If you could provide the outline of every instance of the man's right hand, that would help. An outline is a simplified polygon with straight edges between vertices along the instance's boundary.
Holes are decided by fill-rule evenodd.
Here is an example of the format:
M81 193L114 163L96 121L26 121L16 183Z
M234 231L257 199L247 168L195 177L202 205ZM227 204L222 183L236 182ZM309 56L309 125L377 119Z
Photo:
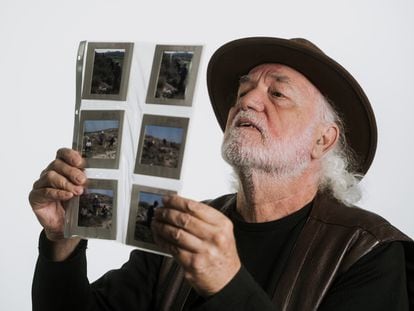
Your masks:
M72 149L62 148L57 151L56 159L50 163L48 167L42 172L38 180L34 183L33 188L29 195L29 201L35 214L43 228L48 239L54 242L60 248L66 249L67 252L73 249L78 243L79 239L70 241L64 239L63 231L64 227L65 211L63 202L83 193L87 178L83 170L84 164L84 160L78 152ZM62 256L58 255L55 259L60 260L66 256Z

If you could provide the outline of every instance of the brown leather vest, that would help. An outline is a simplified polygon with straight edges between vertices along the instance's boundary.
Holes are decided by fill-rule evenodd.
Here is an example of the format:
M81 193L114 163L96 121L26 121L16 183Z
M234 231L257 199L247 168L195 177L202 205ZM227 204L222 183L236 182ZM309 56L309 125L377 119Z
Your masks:
M276 310L316 310L325 296L336 276L346 271L359 259L380 244L395 241L403 241L405 246L407 269L408 287L410 300L410 310L414 310L414 290L413 286L414 268L414 243L410 238L395 228L384 219L377 215L356 207L347 207L324 195L318 195L315 199L311 213L301 233L298 238L274 293L272 298ZM184 280L182 269L170 258L165 258L160 271L158 287L158 310L182 310L192 287ZM227 195L206 203L226 213L235 200L235 195Z

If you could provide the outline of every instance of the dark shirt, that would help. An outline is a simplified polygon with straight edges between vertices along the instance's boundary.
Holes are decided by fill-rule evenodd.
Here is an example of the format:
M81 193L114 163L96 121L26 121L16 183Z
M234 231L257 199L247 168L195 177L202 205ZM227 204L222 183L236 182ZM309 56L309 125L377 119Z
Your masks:
M72 256L63 263L52 263L47 258L47 241L42 234L40 241L40 253L33 283L33 310L148 310L154 310L155 296L158 271L161 264L161 256L139 251L133 251L128 262L120 269L111 271L89 286L86 274L86 259L85 254L86 242L82 242ZM284 265L311 209L309 205L297 212L279 220L265 223L245 223L235 211L229 215L233 221L238 250L243 266L233 279L218 293L205 299L191 291L186 310L276 310L270 299L276 287L277 281L283 270ZM393 242L378 247L362 258L342 275L338 276L326 296L319 310L365 310L408 310L408 303L405 274L404 250L400 242Z

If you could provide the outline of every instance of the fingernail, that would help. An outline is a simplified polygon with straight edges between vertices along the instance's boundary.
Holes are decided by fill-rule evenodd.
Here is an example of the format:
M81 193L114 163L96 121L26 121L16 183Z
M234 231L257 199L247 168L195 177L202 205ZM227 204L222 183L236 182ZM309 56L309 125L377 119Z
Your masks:
M83 159L79 154L79 156L72 158L71 163L72 161L72 165L77 167L81 167L83 163Z
M75 177L76 180L79 184L83 184L86 180L86 179L83 175L79 175Z
M79 159L75 158L71 158L71 162L73 166L78 166L80 161Z
M81 195L82 194L84 190L83 187L78 187L75 189L75 193L78 195Z

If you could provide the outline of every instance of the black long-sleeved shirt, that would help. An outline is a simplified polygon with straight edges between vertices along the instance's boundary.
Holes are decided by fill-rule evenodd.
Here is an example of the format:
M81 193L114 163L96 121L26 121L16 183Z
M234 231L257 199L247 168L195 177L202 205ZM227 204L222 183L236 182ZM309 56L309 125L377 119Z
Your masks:
M140 251L133 251L128 262L119 269L111 271L90 285L86 276L86 241L82 242L72 256L63 262L55 263L47 259L48 240L42 235L40 239L40 254L36 268L32 291L33 299L33 310L124 310L154 310L156 283L162 257ZM202 298L192 290L185 310L261 310L276 310L270 298L276 287L278 278L283 272L283 267L311 209L310 205L295 213L279 220L265 223L246 223L234 211L230 216L234 224L234 229L238 250L243 266L233 279L219 293L207 298ZM404 249L400 242L394 242L376 248L361 259L342 275L338 276L325 298L319 310L365 310L408 310L408 300L406 287Z

